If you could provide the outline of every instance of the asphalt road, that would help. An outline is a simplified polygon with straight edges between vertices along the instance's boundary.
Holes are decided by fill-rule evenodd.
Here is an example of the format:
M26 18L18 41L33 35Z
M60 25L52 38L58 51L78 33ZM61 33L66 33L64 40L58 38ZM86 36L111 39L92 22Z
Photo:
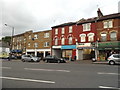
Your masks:
M2 82L2 88L105 88L120 89L118 86L119 81L118 76L119 76L118 71L118 65L114 65L112 66L104 64L100 64L82 63L59 63L61 64L55 63L45 63L41 62L37 63L28 62L14 61L3 61L2 64L2 73Z

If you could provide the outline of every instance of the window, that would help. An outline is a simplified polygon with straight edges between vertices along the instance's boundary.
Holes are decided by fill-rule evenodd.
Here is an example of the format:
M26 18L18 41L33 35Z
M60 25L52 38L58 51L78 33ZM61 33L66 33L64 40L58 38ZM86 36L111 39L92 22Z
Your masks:
M91 23L89 23L81 25L83 26L83 31L90 31L90 29Z
M34 46L35 48L38 47L38 43L34 43Z
M110 35L110 40L117 40L117 34L114 30L114 32L111 32Z
M62 28L62 34L66 33L65 32L65 28Z
M44 45L44 47L49 47L49 42L45 42Z
M112 20L108 20L103 22L104 24L104 28L112 28L113 27L113 23Z
M72 44L72 37L69 37L69 44Z
M34 39L38 39L38 35L36 33L34 36Z
M86 36L88 36L88 41L94 41L94 33L90 33Z
M107 39L107 34L105 33L101 33L101 41L106 41Z
M58 39L56 37L55 41L55 45L58 45Z
M30 45L30 41L28 44L28 47L30 47L31 43Z
M44 36L44 38L49 38L49 33L45 33Z
M55 29L55 34L58 34L58 29Z
M15 42L15 38L13 38L13 42Z
M65 39L66 38L62 37L61 42L62 45L66 44L65 43Z
M29 39L31 39L31 35L29 35Z
M80 34L81 42L85 42L86 40L86 34Z
M72 26L69 26L69 33L72 33Z

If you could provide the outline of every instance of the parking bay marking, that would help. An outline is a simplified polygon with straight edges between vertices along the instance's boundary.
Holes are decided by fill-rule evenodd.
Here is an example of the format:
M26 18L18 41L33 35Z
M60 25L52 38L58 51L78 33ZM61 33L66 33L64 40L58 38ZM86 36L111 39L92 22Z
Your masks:
M41 80L29 79L18 78L8 77L0 77L0 78L5 79L13 80L24 81L34 82L41 83L47 83L54 84L56 82L51 81Z
M30 70L43 71L52 71L65 72L71 72L68 70L61 70L49 69L39 69L27 68L23 68L26 70Z
M120 75L120 74L116 73L108 73L102 72L98 72L98 74L102 74L111 75Z
M120 90L120 88L112 87L103 86L99 86L99 88L103 88L110 89L115 89Z

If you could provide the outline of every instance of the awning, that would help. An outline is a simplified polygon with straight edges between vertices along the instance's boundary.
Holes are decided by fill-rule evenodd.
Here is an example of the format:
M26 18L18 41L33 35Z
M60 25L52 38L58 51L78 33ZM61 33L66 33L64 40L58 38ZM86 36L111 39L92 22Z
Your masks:
M22 51L23 50L14 49L16 50L11 50L12 53L21 53Z

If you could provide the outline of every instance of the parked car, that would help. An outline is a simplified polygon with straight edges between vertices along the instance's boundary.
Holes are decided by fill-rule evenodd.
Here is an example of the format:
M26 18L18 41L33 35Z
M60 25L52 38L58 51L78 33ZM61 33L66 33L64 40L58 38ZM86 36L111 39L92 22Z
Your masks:
M110 65L119 64L120 64L120 54L112 54L112 55L108 57L108 62Z
M59 58L55 56L48 55L48 57L47 55L44 59L43 57L43 62L44 60L47 64L49 62L50 63L54 62L55 63L66 63L66 62L63 58Z
M23 62L27 62L25 61L30 62L40 62L40 58L30 55L22 55L21 61L22 59Z

